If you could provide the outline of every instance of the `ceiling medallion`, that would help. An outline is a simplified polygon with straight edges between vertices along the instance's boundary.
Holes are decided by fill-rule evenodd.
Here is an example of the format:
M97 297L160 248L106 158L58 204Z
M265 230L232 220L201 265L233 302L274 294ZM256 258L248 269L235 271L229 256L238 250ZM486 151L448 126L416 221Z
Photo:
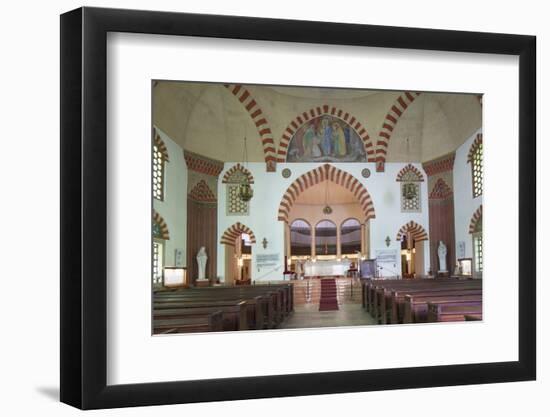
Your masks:
M290 169L288 168L284 168L282 171L282 177L284 178L288 178L290 177L292 173Z
M364 178L369 178L371 174L371 173L370 169L366 168L364 168L361 172L361 173Z

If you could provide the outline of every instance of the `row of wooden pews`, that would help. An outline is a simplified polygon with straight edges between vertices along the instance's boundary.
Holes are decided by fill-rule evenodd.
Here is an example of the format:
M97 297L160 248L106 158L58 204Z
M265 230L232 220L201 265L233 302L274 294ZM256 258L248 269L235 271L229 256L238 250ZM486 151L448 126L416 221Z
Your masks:
M153 334L221 331L255 330L276 328L280 326L294 309L292 284L274 284L271 285L237 286L227 287L223 286L202 288L195 287L191 288L153 291Z
M460 280L453 278L443 278L439 279L408 279L362 280L362 299L363 307L381 324L418 323L429 322L476 320L482 320L482 280L478 279Z

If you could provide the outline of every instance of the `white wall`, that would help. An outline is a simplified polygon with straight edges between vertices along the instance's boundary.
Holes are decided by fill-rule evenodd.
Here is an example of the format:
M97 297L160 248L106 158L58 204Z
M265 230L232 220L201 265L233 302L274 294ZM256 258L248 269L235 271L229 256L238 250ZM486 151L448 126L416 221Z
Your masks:
M218 183L218 243L226 229L235 223L240 222L252 229L258 242L252 247L253 255L258 253L278 253L280 257L280 266L275 272L273 267L258 270L253 256L252 269L252 280L280 279L284 260L284 223L277 220L279 204L289 185L301 175L324 164L310 163L281 163L277 165L277 172L266 172L264 163L249 163L248 168L254 177L254 196L250 203L250 214L246 216L226 216L226 185L221 182L225 172L235 164L226 162ZM334 163L332 165L354 176L366 187L373 201L376 217L370 221L370 243L371 257L375 254L377 249L393 249L400 252L400 242L396 241L396 235L402 226L412 220L429 230L427 190L427 181L421 182L421 213L401 213L400 183L396 181L397 174L407 164L403 163L386 163L384 173L376 173L374 164L358 163ZM395 266L388 265L381 273L385 275L401 274L401 265L399 258ZM223 279L225 269L223 256L218 256L218 276ZM281 170L288 167L292 172L291 178L282 178ZM371 170L371 177L362 178L361 172L366 166ZM429 252L425 251L425 270L429 270ZM268 246L265 250L260 244L264 237L268 240ZM223 245L218 244L218 254L224 254ZM385 242L387 235L391 240L389 248ZM418 168L422 171L421 164L413 164Z
M187 188L188 174L182 148L178 145L163 132L156 127L157 132L166 146L168 152L169 162L165 163L165 176L164 201L153 199L153 207L164 219L168 227L170 235L170 239L165 241L164 254L164 262L165 266L175 266L175 250L180 248L183 252L183 258L184 266L186 262L187 213Z
M459 249L459 242L465 242L465 257L473 257L472 241L472 237L469 231L470 221L474 213L482 203L483 195L473 198L471 167L471 163L467 162L467 159L470 148L477 134L482 132L480 128L462 145L457 149L455 159L453 171L454 204L455 224L455 235L457 260L460 256Z

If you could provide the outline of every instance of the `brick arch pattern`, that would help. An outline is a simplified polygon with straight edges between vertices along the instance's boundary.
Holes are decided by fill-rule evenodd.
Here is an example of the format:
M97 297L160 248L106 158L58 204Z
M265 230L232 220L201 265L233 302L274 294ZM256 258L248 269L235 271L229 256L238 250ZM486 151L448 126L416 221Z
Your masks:
M158 224L160 228L161 232L161 238L165 240L169 240L170 239L169 234L169 230L167 225L165 221L161 215L155 210L153 208L153 222Z
M430 199L445 199L453 195L453 191L452 190L445 181L441 178L439 178L436 182L429 196Z
M154 129L154 144L162 155L165 162L169 162L168 150L165 144L160 137L160 135Z
M406 91L401 94L392 105L385 116L378 138L376 149L376 153L377 171L383 171L387 153L388 145L394 130L400 118L406 110L415 100L421 93L419 92L414 92Z
M239 84L226 84L225 86L239 101L243 106L251 118L256 127L262 142L267 171L275 171L276 159L275 155L276 151L271 129L264 113L248 89Z
M235 239L243 233L250 235L250 242L255 245L256 239L254 234L252 230L248 227L240 222L237 222L228 228L227 228L222 236L220 243L225 244L231 246L235 246Z
M482 135L483 134L479 133L474 140L469 150L469 152L467 158L467 163L469 163L473 161L473 157L479 146L481 146L483 141L482 139Z
M408 223L401 227L396 237L396 241L401 241L404 235L410 233L412 238L416 241L428 240L428 235L424 228L420 225L413 221L408 222Z
M424 177L422 173L419 169L415 167L411 164L409 164L402 169L401 169L397 176L396 181L400 182L405 180L403 179L405 175L411 173L415 178L416 176L416 181L420 181L418 182L424 181Z
M374 147L366 129L355 117L341 109L332 106L326 105L316 107L302 113L295 117L289 124L284 131L280 140L277 155L277 162L286 162L287 153L290 141L298 129L311 119L325 115L329 115L337 117L341 119L351 126L357 133L363 142L368 162L374 162Z
M481 204L480 206L474 213L470 221L469 229L469 233L471 234L475 232L478 222L482 221L482 215L483 207Z
M329 164L324 164L298 177L287 189L282 198L278 212L278 220L288 222L289 213L294 203L300 194L310 187L325 181L331 181L346 188L354 194L360 205L365 216L363 220L366 221L375 218L375 211L372 199L367 190L359 180L350 174Z
M214 203L218 200L208 185L205 180L200 180L192 189L188 196L195 201L202 202Z
M239 163L237 163L237 164L230 168L224 175L223 180L222 178L222 183L226 184L227 183L231 183L231 178L236 172L240 172L245 175L247 179L250 184L254 183L254 179L250 171Z

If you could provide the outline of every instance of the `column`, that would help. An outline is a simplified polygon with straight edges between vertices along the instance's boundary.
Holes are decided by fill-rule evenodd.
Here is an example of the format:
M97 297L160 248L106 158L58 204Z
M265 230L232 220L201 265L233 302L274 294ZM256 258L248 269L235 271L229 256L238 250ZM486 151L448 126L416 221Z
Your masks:
M285 240L285 254L290 260L291 252L291 239L290 226L289 224L285 222L284 236Z
M315 227L312 226L311 229L311 256L312 258L316 256L315 237Z
M365 232L366 227L364 223L360 225L361 237L361 246L360 251L361 249L361 254L364 255L366 254L366 246L365 242L366 236L366 230Z
M337 225L336 226L336 240L337 254L337 258L341 258L341 227Z

